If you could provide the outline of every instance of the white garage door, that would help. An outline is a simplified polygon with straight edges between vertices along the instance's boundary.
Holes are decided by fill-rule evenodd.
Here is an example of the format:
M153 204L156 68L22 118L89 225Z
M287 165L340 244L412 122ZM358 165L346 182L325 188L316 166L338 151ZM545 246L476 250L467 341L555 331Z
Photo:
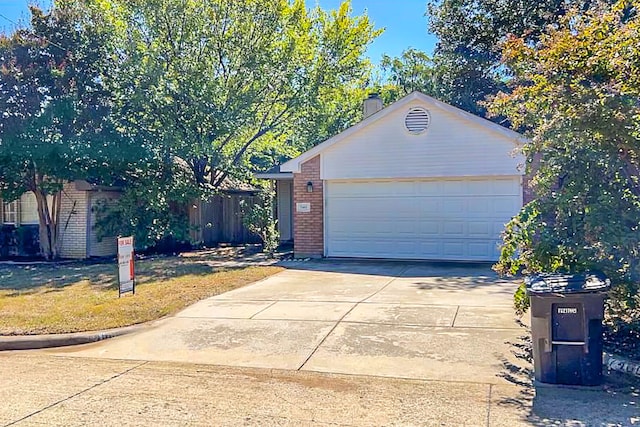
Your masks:
M448 179L409 181L328 181L326 193L326 237L325 242L327 256L449 260L472 260L493 261L498 259L500 236L505 224L518 212L522 204L522 197L519 176L506 178Z

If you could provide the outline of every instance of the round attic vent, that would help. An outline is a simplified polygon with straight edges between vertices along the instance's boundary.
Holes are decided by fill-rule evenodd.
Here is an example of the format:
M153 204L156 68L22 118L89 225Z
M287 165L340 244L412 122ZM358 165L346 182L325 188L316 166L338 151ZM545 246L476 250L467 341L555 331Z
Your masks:
M423 108L415 107L410 109L405 118L405 126L408 131L412 134L420 134L427 130L430 123L430 115L428 111Z

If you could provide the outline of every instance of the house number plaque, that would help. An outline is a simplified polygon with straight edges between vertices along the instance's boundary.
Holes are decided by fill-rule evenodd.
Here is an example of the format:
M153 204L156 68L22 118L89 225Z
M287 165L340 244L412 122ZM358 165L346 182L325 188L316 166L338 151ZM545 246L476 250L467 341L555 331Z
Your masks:
M306 213L310 212L311 208L311 204L309 203L296 203L296 211L300 213Z

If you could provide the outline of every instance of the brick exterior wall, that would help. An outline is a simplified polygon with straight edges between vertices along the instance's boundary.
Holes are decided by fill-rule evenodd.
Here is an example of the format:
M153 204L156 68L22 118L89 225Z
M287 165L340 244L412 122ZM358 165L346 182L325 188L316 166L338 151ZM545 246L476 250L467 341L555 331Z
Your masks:
M82 259L87 257L88 192L77 190L75 182L64 184L61 204L60 229L62 236L61 253L61 257ZM68 219L68 225L65 231L64 227Z
M294 256L300 258L312 257L316 258L324 256L324 245L323 204L324 200L323 195L323 183L320 177L320 157L319 155L302 164L300 173L294 173L293 186L293 200L294 204L293 208L294 224ZM298 212L296 208L297 203L310 203L310 212ZM307 182L312 182L313 186L313 192L309 193L307 187Z

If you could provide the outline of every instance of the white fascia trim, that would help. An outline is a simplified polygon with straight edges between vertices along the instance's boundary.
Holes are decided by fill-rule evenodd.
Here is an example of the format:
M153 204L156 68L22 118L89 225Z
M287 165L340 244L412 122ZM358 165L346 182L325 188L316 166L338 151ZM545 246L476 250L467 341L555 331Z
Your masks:
M505 137L512 140L513 143L520 146L528 141L526 137L519 133L491 121L468 112L418 92L413 92L418 94L420 99L454 115L455 115L489 129L500 134Z

